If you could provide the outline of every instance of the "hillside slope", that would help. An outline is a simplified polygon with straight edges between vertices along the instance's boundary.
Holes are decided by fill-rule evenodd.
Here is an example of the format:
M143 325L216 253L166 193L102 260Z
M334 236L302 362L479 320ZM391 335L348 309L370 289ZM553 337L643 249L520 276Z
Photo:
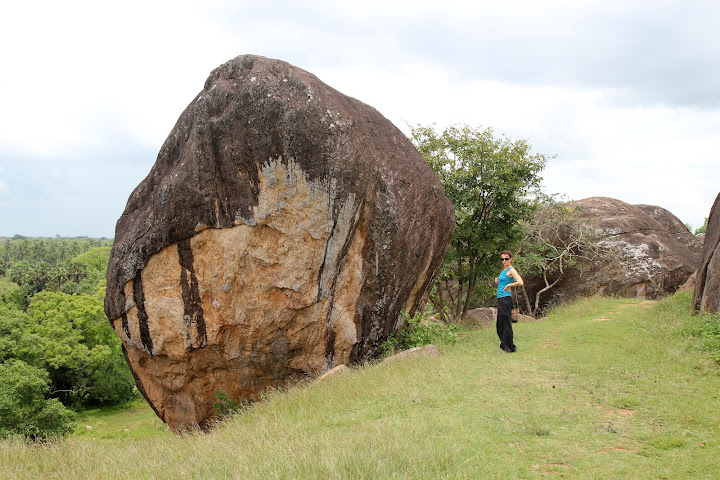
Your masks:
M500 354L494 329L464 332L455 346L441 346L442 356L363 367L318 385L304 386L271 395L210 433L177 437L163 431L147 437L110 439L76 436L55 445L38 447L9 442L0 445L1 478L127 478L264 478L354 479L523 478L716 478L720 444L717 416L720 378L718 365L695 347L697 340L688 334L700 320L689 316L690 297L680 295L657 302L593 298L555 311L546 321L516 325L517 354Z

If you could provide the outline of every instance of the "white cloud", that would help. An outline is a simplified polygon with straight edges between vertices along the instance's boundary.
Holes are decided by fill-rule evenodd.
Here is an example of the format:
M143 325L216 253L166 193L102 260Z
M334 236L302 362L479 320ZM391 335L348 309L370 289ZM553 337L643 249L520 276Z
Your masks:
M3 15L5 20L0 31L0 43L14 47L1 49L0 62L13 68L0 78L0 91L13 93L4 106L0 122L0 145L34 155L50 156L72 151L78 147L97 146L105 140L94 135L93 129L99 118L110 115L124 128L133 132L142 143L160 145L184 107L202 87L202 83L210 70L226 59L222 48L216 53L208 54L208 44L198 39L212 39L221 45L229 37L216 29L205 17L205 12L192 2L125 1L115 6L95 1L77 1L61 2L15 2Z
M537 152L557 155L544 172L547 189L577 198L603 194L629 202L661 205L696 227L704 220L720 187L720 67L712 59L720 55L720 3L708 1L558 1L458 2L404 1L332 2L328 0L296 2L174 1L130 0L117 4L81 0L49 1L15 2L5 7L0 22L0 53L3 114L0 118L0 193L6 204L12 196L15 215L2 218L0 234L29 233L35 209L53 209L53 225L46 235L72 224L78 234L102 232L109 237L130 191L146 175L164 139L213 68L241 53L252 53L282 59L308 70L331 86L376 108L408 134L407 125L436 123L439 129L453 123L490 127L515 139L527 138ZM58 179L65 181L66 195L54 188ZM71 212L86 211L81 223Z
M720 176L720 112L665 106L632 107L614 104L615 91L546 86L523 86L484 81L459 83L445 70L421 65L409 64L391 69L314 68L314 72L323 80L344 92L376 107L405 133L409 133L408 125L436 123L438 130L456 122L478 127L493 127L497 135L503 133L514 139L528 139L536 152L558 156L550 161L543 175L548 192L566 194L575 199L597 196L609 196L631 203L648 203L662 206L696 227L701 225L720 187L716 181Z

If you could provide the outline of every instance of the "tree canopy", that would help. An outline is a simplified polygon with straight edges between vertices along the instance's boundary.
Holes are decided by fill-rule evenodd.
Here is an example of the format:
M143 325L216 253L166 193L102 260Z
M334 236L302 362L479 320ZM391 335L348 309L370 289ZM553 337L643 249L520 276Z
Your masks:
M80 408L93 405L121 403L134 397L134 380L122 353L120 340L108 322L103 309L105 279L111 240L79 239L42 239L20 237L0 241L0 370L8 382L1 393L0 405L8 410L3 413L3 422L14 426L0 433L4 435L15 433L35 438L66 433L70 412L64 413L66 408ZM26 417L27 421L13 417L11 410ZM51 418L57 418L59 423L53 423Z
M0 363L0 439L15 434L34 440L39 440L66 435L74 429L74 414L63 406L59 400L46 398L49 381L48 374L45 370L27 364L19 360L12 360L6 363Z
M478 129L467 126L452 126L438 134L433 126L412 127L412 142L440 178L448 197L454 203L457 225L435 291L431 298L436 308L448 319L462 316L466 313L477 290L480 279L495 277L501 250L514 248L523 237L521 221L529 219L533 210L533 197L540 191L540 174L547 162L548 156L532 152L531 145L525 140L512 140L503 135L498 137L490 128Z
M705 234L707 230L708 220L709 222L709 217L705 217L705 219L703 225L695 230L694 233L695 236L702 234Z

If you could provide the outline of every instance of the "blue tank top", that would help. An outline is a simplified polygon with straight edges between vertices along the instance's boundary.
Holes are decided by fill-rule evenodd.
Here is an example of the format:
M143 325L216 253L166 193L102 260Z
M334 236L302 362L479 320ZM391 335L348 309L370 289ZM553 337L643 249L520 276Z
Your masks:
M508 290L504 290L504 287L515 281L512 276L508 277L507 272L513 267L508 267L507 269L503 270L500 274L498 278L499 279L497 289L497 297L499 298L512 296L512 292Z

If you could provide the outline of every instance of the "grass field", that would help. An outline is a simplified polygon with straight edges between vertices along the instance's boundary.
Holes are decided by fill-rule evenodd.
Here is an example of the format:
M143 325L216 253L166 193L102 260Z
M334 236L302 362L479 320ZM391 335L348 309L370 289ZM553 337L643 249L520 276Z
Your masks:
M78 432L64 441L47 445L29 445L11 441L0 442L0 477L10 479L60 478L67 479L166 479L170 478L215 479L528 479L554 477L588 479L719 479L720 437L720 367L702 349L698 338L691 335L701 320L689 315L689 296L678 295L659 302L594 298L554 311L547 320L516 325L517 354L501 354L494 330L463 331L456 345L441 346L441 356L366 366L316 385L308 384L272 395L209 433L175 437L160 423L148 407L135 403L130 409L88 412L78 419Z

